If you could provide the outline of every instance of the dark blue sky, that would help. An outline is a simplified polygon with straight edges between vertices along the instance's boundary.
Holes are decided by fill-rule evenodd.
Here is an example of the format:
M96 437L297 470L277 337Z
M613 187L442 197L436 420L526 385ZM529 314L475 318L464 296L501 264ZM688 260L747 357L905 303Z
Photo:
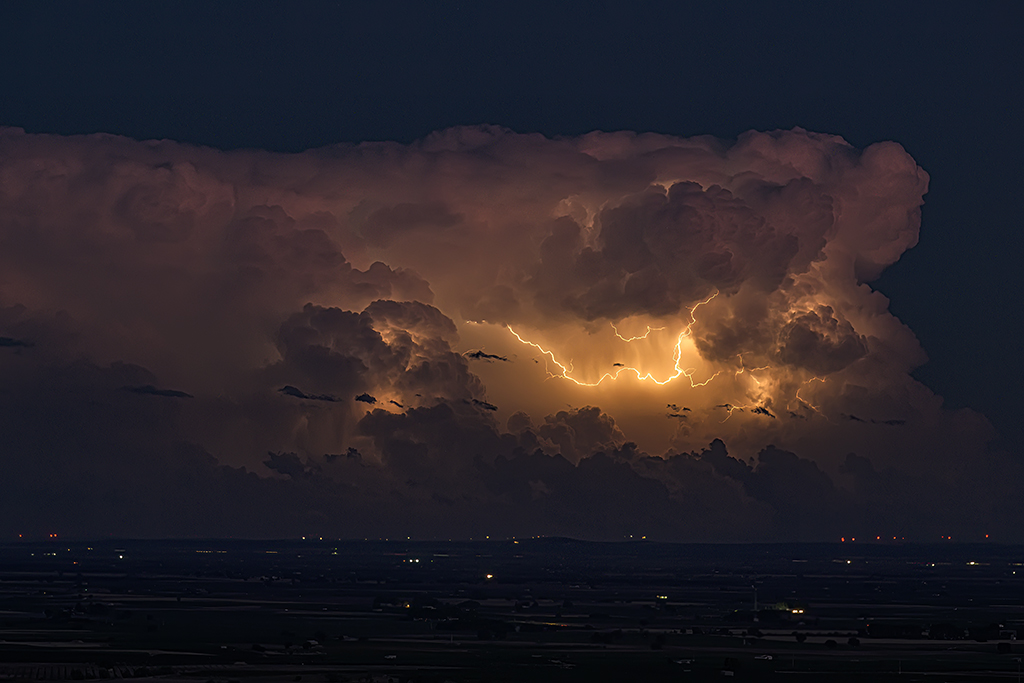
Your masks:
M214 3L54 2L6 2L0 9L0 124L61 134L107 132L143 139L168 138L221 148L253 147L293 151L347 141L417 139L436 129L463 124L491 123L552 136L621 129L730 138L748 129L803 128L841 135L857 147L889 139L900 142L931 176L919 245L873 285L892 298L892 310L917 333L932 360L915 374L954 406L970 406L985 412L1012 443L1022 442L1017 393L1024 374L1020 350L1019 259L1024 247L1017 205L1024 174L1021 170L1024 57L1019 47L1024 15L1019 2L990 2L972 6L947 2L667 3L587 2L305 3L219 2Z

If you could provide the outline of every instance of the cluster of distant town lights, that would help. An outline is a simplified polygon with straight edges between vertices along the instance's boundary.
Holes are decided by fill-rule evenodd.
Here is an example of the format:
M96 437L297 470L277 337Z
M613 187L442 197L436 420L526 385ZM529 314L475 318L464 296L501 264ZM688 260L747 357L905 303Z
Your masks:
M227 550L196 550L196 554L228 554ZM402 560L403 563L416 564L421 564L420 558L407 558ZM988 563L980 563L976 561L967 561L966 566L988 566ZM118 559L124 559L125 549L118 548L114 551L117 555ZM489 581L494 579L495 575L491 573L486 573L483 578ZM804 609L791 609L792 614L804 614ZM655 595L656 599L661 600L668 600L668 595ZM495 539L498 540L511 540L514 544L518 544L519 540L514 537L507 539ZM56 556L57 552L44 552L41 556ZM266 550L265 554L278 554L279 551L273 550ZM47 535L51 539L56 539L59 535L51 533ZM302 536L300 540L314 540L313 537ZM899 537L893 536L892 540L905 540L905 537ZM951 541L952 536L941 536L940 538ZM531 539L539 539L546 538L545 536L532 536ZM1024 566L1024 563L1011 563L1012 566ZM852 560L846 558L845 563L848 565L852 564ZM387 538L375 539L378 541L391 541ZM851 537L849 542L856 542L856 537ZM95 549L87 546L86 550L91 552ZM876 536L876 541L882 541L881 536ZM324 537L316 537L316 540L323 541ZM846 542L846 538L841 536L841 542ZM335 548L332 554L337 556L337 549ZM936 567L936 563L930 563L929 566ZM72 552L72 548L67 548L66 552ZM985 533L985 538L987 539L991 536ZM835 562L842 562L845 560L832 560ZM434 555L441 557L447 557L447 555ZM19 534L18 537L23 539L23 534ZM407 536L405 540L411 540L411 537ZM489 540L491 536L485 536L485 539ZM1016 570L1012 570L1012 574L1016 575ZM340 541L344 539L332 539L335 541ZM646 539L646 536L642 536L641 540ZM364 538L364 542L371 539ZM34 552L29 555L35 556ZM633 538L633 536L628 536L628 538ZM78 564L77 560L73 564ZM433 559L429 560L432 564Z
M226 554L228 551L219 550L215 551L207 550L197 550L196 553L213 553ZM420 564L420 559L416 558L414 559L404 559L403 563ZM483 577L487 580L493 580L495 575L488 573ZM124 559L123 550L116 550L119 559ZM940 538L948 541L952 541L952 536L941 535ZM58 534L52 533L47 536L51 539L58 539ZM906 540L905 537L892 536L892 540ZM511 540L515 545L520 542L514 537L511 538L502 540ZM792 613L797 614L802 614L803 610L792 609ZM300 540L313 540L313 537L302 536ZM970 566L977 566L979 563L972 561L966 564ZM847 538L842 536L840 539L841 543L847 543ZM883 541L881 536L877 534L875 541ZM531 539L536 539L545 538L545 536L532 536ZM377 541L383 541L390 542L390 538L377 539ZM269 554L277 554L278 551L265 551ZM658 595L658 599L667 599L667 596ZM856 542L856 537L851 537L849 542ZM634 539L633 535L624 536L624 538ZM316 537L316 540L323 541L324 537ZM639 540L646 540L647 536L641 536ZM24 534L19 534L17 538L22 539ZM985 534L985 539L989 539L991 535ZM405 540L412 540L410 536L406 536ZM55 555L55 553L44 553L44 555ZM851 560L846 560L846 564L851 564ZM363 541L369 541L370 539L364 537ZM490 540L489 534L484 540ZM472 541L472 536L467 540ZM450 543L454 539L448 539ZM885 541L888 541L888 537L886 537ZM337 541L343 539L333 539ZM71 548L67 548L69 553ZM336 549L333 554L337 554ZM36 554L32 552L32 557ZM89 551L93 550L90 546ZM1013 574L1017 574L1014 570Z
M949 541L953 540L952 536L940 535L940 539ZM893 536L891 540L906 540L906 536ZM883 540L888 541L888 536L884 539L880 536L876 536L875 541L881 541ZM847 542L847 537L841 537L840 540L842 542ZM849 542L856 542L856 537L851 537ZM985 534L984 536L985 540L990 538L990 534Z

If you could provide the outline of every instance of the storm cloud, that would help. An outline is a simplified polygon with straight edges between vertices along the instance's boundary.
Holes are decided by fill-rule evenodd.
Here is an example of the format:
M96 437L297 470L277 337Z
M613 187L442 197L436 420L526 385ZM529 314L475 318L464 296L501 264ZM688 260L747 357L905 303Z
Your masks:
M483 126L445 130L412 144L342 145L295 154L220 150L103 135L63 137L0 129L0 321L5 531L68 529L68 533L281 535L320 532L337 536L551 534L608 539L637 534L674 539L830 538L857 533L988 533L1019 534L1021 469L1014 458L991 447L995 435L983 415L951 409L910 374L927 356L870 283L917 241L928 175L894 142L856 149L839 137L800 130L746 133L733 142L622 132L553 139ZM957 515L936 512L953 500Z

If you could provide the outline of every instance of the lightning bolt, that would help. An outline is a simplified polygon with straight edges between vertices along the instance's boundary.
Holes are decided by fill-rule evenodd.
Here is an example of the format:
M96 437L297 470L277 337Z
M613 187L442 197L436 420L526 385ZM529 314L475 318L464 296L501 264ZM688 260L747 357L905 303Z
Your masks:
M620 334L616 326L612 322L611 326L614 331L616 336L623 341L629 342L646 339L652 331L660 331L666 329L665 327L653 328L648 325L647 330L643 335L626 338Z
M758 408L763 405L762 400L757 400L751 403L741 404L726 403L714 407L724 409L727 413L725 418L720 423L724 423L729 420L734 412ZM815 412L821 415L831 422L827 416L814 404L800 396L800 391L807 385L814 381L825 383L826 379L815 376L808 379L803 382L801 388L796 391L795 398L800 402ZM762 367L752 368L742 367L733 374L738 377L741 374L746 373L750 374L751 379L760 387L762 383L755 377L751 373L758 371L768 370L772 367L767 365Z
M737 377L742 374L747 373L754 382L759 386L763 383L753 375L753 373L771 369L770 365L749 368L743 365L742 353L736 355L739 359L741 365L739 369L734 372L734 377Z
M738 377L742 374L747 374L750 378L757 386L757 390L760 396L763 397L763 392L761 392L762 382L753 373L772 369L770 365L766 365L758 367L746 367L743 363L742 353L737 355L741 365L739 369L734 372L734 377ZM734 412L755 408L764 404L762 398L759 398L753 402L740 405L727 403L715 407L726 409L726 416L720 423L724 423L729 420Z
M749 406L736 406L728 403L717 407L721 407L725 408L727 412L726 417L719 423L723 424L730 419L734 411L741 410Z
M719 294L717 290L706 299L695 304L689 312L690 321L678 336L673 353L673 373L665 379L658 379L650 373L643 374L636 368L625 366L613 372L606 372L595 382L585 382L572 377L573 369L571 359L567 366L558 360L553 352L532 341L525 339L510 326L506 325L507 330L522 343L535 348L550 359L559 369L560 373L549 372L549 376L563 378L583 387L596 387L607 379L616 380L622 372L633 372L639 381L650 381L659 385L664 385L683 376L689 380L692 388L705 386L722 372L718 371L702 382L695 382L693 376L696 368L684 368L680 366L683 340L691 335L692 327L696 322L695 313L696 309L708 303ZM653 331L665 328L649 328L643 336L629 339L622 337L614 326L616 336L627 342L645 338Z
M800 396L800 391L804 388L802 387L795 392L795 398L808 407L819 414L824 415L819 408L807 400ZM814 381L825 383L826 379L815 376L803 382L804 387Z

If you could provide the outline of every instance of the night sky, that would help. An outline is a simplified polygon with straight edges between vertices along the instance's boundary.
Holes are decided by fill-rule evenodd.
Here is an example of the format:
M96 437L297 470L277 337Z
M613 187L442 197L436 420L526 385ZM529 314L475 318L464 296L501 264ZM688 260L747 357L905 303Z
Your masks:
M712 3L134 3L8 2L0 12L0 426L0 534L33 536L476 537L544 534L609 539L640 535L673 540L832 540L844 536L1024 540L1019 279L1023 58L1018 43L1024 12L1018 3Z

